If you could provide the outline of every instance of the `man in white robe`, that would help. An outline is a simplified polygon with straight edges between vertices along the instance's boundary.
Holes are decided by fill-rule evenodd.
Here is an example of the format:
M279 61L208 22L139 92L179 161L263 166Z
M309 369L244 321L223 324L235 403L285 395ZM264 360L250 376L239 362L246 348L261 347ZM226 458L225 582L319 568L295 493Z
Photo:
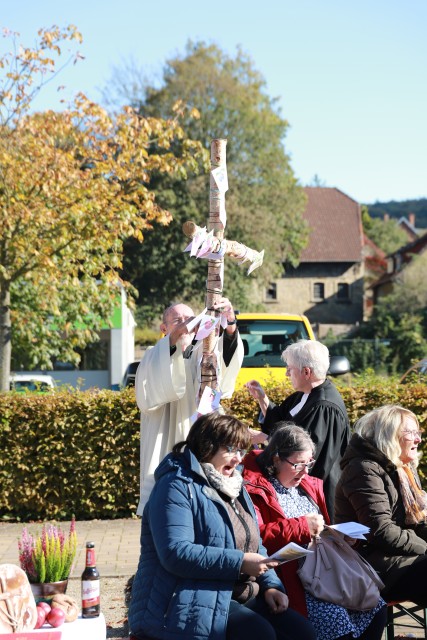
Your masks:
M185 440L191 426L191 417L197 410L196 402L200 379L200 365L202 354L203 340L193 344L194 333L188 334L187 324L194 316L193 310L185 304L176 304L165 310L161 329L165 336L159 340L155 346L147 349L137 370L135 382L136 400L141 413L140 478L140 500L136 514L141 515L154 483L154 471L160 462L172 449L176 443ZM215 308L221 308L227 319L227 326L219 340L219 384L223 399L231 397L244 354L243 344L238 333L234 311L228 299L222 298L215 304Z

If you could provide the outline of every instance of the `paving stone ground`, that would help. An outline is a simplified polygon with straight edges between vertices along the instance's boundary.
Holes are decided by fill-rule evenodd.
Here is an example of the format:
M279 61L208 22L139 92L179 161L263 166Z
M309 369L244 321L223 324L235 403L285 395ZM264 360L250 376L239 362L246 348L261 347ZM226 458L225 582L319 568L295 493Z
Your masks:
M125 601L125 592L129 580L136 570L139 556L140 518L129 519L78 521L76 525L78 540L78 549L74 570L69 582L67 593L80 602L80 578L85 562L85 543L92 540L95 544L97 567L101 576L101 605L107 624L107 638L123 639L128 637L127 616L127 607ZM30 533L40 532L42 525L37 523L22 524L0 522L0 564L7 563L19 564L17 541L21 534L23 527L27 526ZM396 633L412 632L418 638L424 637L420 630L399 626ZM69 522L58 523L64 531L68 531ZM405 618L405 623L410 622Z
M66 592L80 603L80 576L83 571L85 562L85 543L92 540L95 544L97 567L101 576L101 607L107 622L107 638L127 638L128 634L127 621L127 607L125 603L125 591L129 579L136 571L139 555L140 518L105 521L98 520L86 521L77 521L76 526L78 541L78 549L74 569ZM41 532L42 524L34 523L0 523L0 564L8 563L19 564L17 541L25 525L32 534ZM58 523L65 532L69 530L69 522Z

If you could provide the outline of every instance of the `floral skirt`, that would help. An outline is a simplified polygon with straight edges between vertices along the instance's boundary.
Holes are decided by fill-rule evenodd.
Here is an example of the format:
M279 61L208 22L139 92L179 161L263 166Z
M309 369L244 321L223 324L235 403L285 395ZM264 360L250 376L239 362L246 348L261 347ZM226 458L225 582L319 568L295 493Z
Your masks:
M306 592L305 592L308 615L310 621L316 630L318 640L333 640L347 634L352 634L354 638L358 638L365 631L372 621L374 617L386 603L381 597L376 607L367 611L354 611L346 609L344 607L318 599Z

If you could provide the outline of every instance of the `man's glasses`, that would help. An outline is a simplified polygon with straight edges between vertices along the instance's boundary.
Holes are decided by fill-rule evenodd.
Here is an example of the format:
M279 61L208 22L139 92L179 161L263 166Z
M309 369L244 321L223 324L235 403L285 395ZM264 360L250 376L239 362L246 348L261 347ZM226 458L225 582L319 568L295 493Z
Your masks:
M240 448L236 448L230 445L222 445L225 450L231 455L239 455L243 458L246 454L248 450Z
M405 431L402 431L402 436L403 436L408 440L414 440L417 438L422 439L422 432L419 430L409 430Z
M298 473L302 472L303 471L309 472L314 466L316 461L312 460L307 463L293 463L287 459L285 458L279 458L283 461L285 461L292 466L293 470Z

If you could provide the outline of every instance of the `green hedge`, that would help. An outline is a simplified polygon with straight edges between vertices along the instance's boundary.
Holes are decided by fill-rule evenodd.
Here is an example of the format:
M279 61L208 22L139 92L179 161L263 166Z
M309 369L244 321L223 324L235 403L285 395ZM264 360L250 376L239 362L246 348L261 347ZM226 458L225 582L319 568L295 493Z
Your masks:
M63 520L75 515L77 519L103 519L127 517L135 513L139 496L139 416L133 388L119 392L108 391L92 392L56 392L52 394L24 394L12 393L0 394L0 518L22 521L54 519Z
M135 514L139 496L139 416L133 389L118 391L81 392L61 391L49 394L0 393L0 519L21 521L42 520L67 520L74 514L79 519L104 519L130 517ZM363 377L350 386L337 383L346 404L352 423L365 412L386 403L398 403L413 411L418 417L423 428L427 422L427 397L425 384L400 385L395 381ZM257 425L257 404L244 388L235 393L232 399L224 401L224 407L252 425ZM278 387L270 386L267 390L270 397L278 402L293 390L286 384ZM420 465L422 477L427 477L427 460Z

